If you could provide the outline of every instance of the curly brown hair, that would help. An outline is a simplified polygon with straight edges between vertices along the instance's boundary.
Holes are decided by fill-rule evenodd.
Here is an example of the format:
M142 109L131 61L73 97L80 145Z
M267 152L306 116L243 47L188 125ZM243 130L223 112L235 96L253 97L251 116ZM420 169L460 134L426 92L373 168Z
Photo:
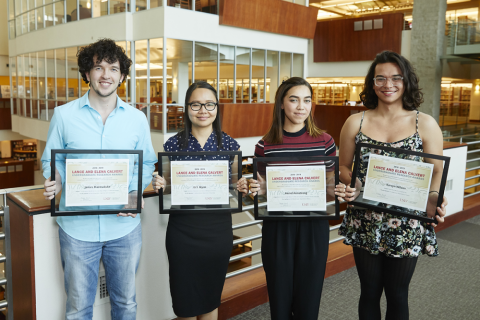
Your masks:
M370 67L365 80L363 90L360 94L360 98L366 108L375 109L378 105L378 98L373 88L374 85L375 69L378 64L387 63L394 63L398 65L402 72L405 90L402 97L403 108L407 110L417 110L423 102L423 94L419 86L419 79L415 72L415 70L409 61L404 57L397 53L390 51L384 51L378 54Z
M84 47L80 48L77 54L79 70L85 83L89 83L85 74L89 73L95 64L94 57L96 57L96 64L105 60L105 61L112 64L118 61L120 65L120 69L121 73L124 77L122 82L125 81L126 77L129 73L132 62L126 54L123 48L119 46L111 39L104 38L99 40Z

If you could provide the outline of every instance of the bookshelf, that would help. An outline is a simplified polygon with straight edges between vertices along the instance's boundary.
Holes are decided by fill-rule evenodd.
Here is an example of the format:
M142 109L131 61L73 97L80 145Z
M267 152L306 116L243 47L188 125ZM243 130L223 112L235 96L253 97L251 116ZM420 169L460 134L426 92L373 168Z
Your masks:
M12 152L12 156L14 160L23 161L34 161L35 168L37 168L37 144L32 142L25 142L22 140L12 140L11 142Z

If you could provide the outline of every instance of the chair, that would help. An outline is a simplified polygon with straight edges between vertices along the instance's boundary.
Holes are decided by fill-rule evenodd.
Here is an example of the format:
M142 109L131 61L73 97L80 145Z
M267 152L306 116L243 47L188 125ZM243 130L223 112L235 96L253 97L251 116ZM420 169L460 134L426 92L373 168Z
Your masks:
M184 127L183 126L183 120L184 115L183 108L182 106L167 106L168 109L167 114L167 130L171 128L171 126L173 126L175 130L176 129Z
M180 0L180 7L184 9L190 9L190 0Z
M195 3L195 11L200 11L201 13L202 9L202 5L201 0L196 0Z

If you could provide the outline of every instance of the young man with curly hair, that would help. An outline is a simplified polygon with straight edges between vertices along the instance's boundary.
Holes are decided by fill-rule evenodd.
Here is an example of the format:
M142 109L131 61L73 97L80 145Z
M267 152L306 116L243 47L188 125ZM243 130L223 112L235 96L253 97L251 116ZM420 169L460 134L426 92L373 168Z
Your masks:
M81 98L56 108L50 124L46 146L42 159L45 180L44 195L47 200L53 199L65 183L65 171L61 164L55 174L55 181L51 181L50 157L52 149L106 149L143 150L143 189L149 184L157 160L152 146L148 123L144 114L121 100L115 93L128 74L132 62L121 48L111 39L102 39L81 49L77 54L79 69L84 81L90 85L90 90ZM120 214L66 216L58 217L60 249L67 298L65 319L92 319L100 262L102 258L106 274L107 287L110 297L112 319L132 320L136 318L136 303L135 276L138 266L142 242L141 233L140 215L119 213ZM64 192L60 204L60 210L65 210ZM137 179L135 169L130 181ZM129 190L139 192L144 190Z

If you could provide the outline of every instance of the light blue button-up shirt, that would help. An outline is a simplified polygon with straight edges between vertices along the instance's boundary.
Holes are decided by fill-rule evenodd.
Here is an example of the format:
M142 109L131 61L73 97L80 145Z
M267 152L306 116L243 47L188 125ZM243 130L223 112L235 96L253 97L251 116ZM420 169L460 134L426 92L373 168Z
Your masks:
M51 169L50 165L52 149L104 149L143 150L143 165L142 192L149 185L154 169L154 165L157 161L152 145L149 127L146 117L142 112L127 104L117 97L117 105L108 117L104 126L100 115L90 104L87 92L83 97L56 108L50 124L46 146L42 156L43 174L47 180L51 175ZM76 239L84 241L106 241L120 238L131 232L140 222L140 213L136 218L126 217L117 217L114 213L105 215L65 216L57 217L57 223L67 234ZM138 176L132 165L130 170L131 176L129 191L136 190L138 185ZM65 169L61 162L57 160L56 167L62 178L62 185L65 185ZM65 193L61 193L60 210L65 211ZM92 206L87 208L92 211ZM76 211L80 207L75 207Z

